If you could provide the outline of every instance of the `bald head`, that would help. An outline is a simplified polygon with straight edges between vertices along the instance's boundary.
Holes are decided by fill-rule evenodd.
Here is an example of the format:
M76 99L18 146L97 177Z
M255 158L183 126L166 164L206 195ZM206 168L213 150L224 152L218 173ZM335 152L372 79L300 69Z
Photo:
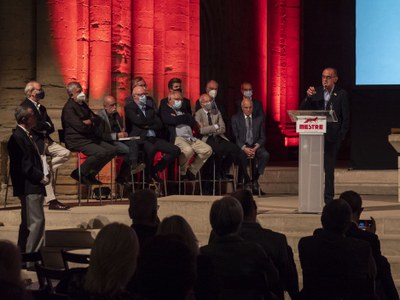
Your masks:
M105 96L103 100L103 105L107 113L111 115L112 114L116 113L117 109L117 104L116 100L113 96L109 95L107 96Z
M252 114L253 110L253 104L251 99L245 98L244 98L241 103L241 107L243 112L246 116L250 116Z

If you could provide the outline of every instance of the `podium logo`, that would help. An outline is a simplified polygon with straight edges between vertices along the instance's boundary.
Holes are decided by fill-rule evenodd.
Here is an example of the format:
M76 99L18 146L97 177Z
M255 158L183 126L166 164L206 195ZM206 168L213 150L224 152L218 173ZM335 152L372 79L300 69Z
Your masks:
M318 117L314 117L316 118L310 118L305 120L304 123L308 123L317 122L318 121Z

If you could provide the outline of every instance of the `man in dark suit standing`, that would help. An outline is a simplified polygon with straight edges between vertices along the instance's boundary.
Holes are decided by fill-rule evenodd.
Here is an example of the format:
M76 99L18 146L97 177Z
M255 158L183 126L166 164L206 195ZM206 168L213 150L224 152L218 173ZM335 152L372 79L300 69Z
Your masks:
M241 104L242 111L232 117L232 127L234 135L236 139L236 143L242 150L248 158L253 158L252 162L253 164L252 168L253 174L252 173L253 187L253 193L259 195L259 186L258 179L263 173L269 159L269 154L265 148L265 135L264 120L263 116L253 116L253 102L249 99L245 98ZM265 193L260 190L260 194L265 195Z
M360 220L361 213L363 212L362 201L361 196L357 193L353 191L345 191L340 196L340 198L347 202L351 208L352 214L352 221L350 226L346 232L346 236L366 241L371 247L373 256L375 260L377 268L377 290L382 299L395 300L400 299L392 277L391 268L387 258L382 255L379 238L375 233L376 231L376 226L375 221L371 216L372 226L363 230L357 227Z
M102 122L100 117L95 114L89 107L86 102L86 95L83 93L81 85L77 82L70 82L67 86L67 92L69 98L62 111L62 125L64 130L66 146L72 150L81 152L87 156L85 162L80 166L81 170L81 183L86 184L97 184L101 183L95 176L117 153L117 149L113 146L103 140L101 135L98 131ZM71 177L76 180L79 180L78 169L76 169L71 173Z
M158 172L163 170L175 160L179 156L180 152L178 147L168 142L157 137L156 132L162 128L162 122L158 115L156 108L153 107L153 102L148 102L145 89L141 86L135 86L131 96L127 98L125 108L126 125L129 136L137 136L141 138L138 141L139 146L142 147L146 156L147 179L148 183L150 180L161 181L158 175ZM154 157L157 152L161 152L165 154L159 162L154 167L153 165Z
M372 254L371 248L367 242L344 236L351 223L351 207L343 200L339 199L326 204L322 211L321 221L323 229L315 232L313 236L309 236L301 238L298 245L300 262L303 274L303 288L301 292L301 299L374 299L374 279L376 275L376 266Z
M117 148L117 154L124 156L116 181L121 184L130 183L131 181L131 174L135 174L143 170L145 166L144 163L138 164L138 143L133 139L128 140L128 134L125 129L123 121L117 110L117 102L115 98L109 95L104 97L103 102L103 109L100 109L97 113L98 116L103 119L102 129L103 139Z
M50 135L55 131L54 126L49 116L45 107L39 102L45 97L45 93L40 83L36 81L29 81L25 88L26 99L21 104L21 105L32 109L37 121L35 128L32 129L32 136L41 153L45 152L49 156L51 157L50 172L50 183L46 187L46 193L45 202L49 204L48 208L54 210L68 210L69 206L65 205L57 200L54 191L54 174L57 168L70 159L70 151L53 141Z
M17 126L12 135L7 145L10 158L10 173L12 181L14 195L20 199L21 203L21 223L19 228L18 243L21 252L38 252L43 244L45 220L43 205L45 193L45 185L49 183L48 170L44 152L40 152L32 136L32 130L36 125L36 117L31 108L19 106L15 112L15 118L17 122Z
M327 126L327 131L325 135L324 158L325 180L325 184L324 199L326 204L333 200L334 196L334 170L338 151L340 147L341 143L344 139L349 128L349 106L347 92L336 85L338 78L336 69L330 67L323 70L322 75L322 86L316 88L312 86L309 87L307 91L307 97L300 106L300 109L313 110L325 110L334 111L338 119L338 122L329 122Z
M263 116L264 118L264 113L263 109L262 104L259 100L253 98L253 91L252 86L250 82L245 81L241 84L241 88L240 90L242 97L236 101L237 112L241 110L241 104L242 100L246 98L251 100L253 104L253 115L256 116Z

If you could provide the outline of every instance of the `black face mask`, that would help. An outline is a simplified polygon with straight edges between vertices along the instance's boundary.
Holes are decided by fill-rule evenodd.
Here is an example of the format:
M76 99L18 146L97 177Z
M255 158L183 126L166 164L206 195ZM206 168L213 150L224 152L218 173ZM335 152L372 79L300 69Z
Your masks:
M36 94L36 97L39 99L44 99L45 97L45 93L43 89L40 93Z
M179 89L175 89L174 91L178 91L178 92L182 93L182 88L177 88Z

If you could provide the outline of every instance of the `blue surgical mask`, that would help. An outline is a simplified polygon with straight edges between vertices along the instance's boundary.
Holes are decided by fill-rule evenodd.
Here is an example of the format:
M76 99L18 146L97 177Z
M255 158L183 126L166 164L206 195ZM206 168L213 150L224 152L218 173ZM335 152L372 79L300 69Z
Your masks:
M182 101L180 100L175 100L174 104L173 105L174 108L176 109L180 109L182 106Z
M142 95L137 98L139 98L139 102L142 104L146 104L147 99L146 95Z
M86 95L82 92L78 94L77 97L78 102L82 103L83 102L86 100Z

